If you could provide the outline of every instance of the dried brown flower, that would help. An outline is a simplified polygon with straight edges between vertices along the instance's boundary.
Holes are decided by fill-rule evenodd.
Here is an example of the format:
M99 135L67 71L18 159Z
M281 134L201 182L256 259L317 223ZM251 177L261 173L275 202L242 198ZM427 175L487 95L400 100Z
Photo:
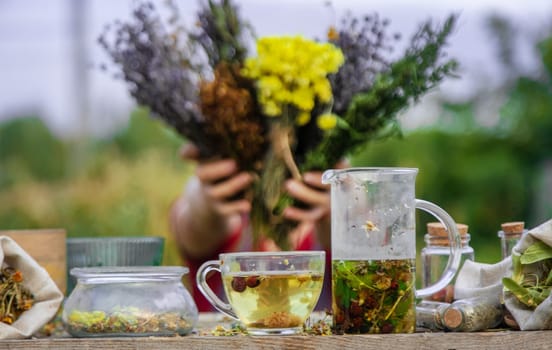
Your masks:
M202 114L206 121L206 127L205 134L217 142L216 149L227 151L226 155L236 159L243 169L261 169L260 161L265 150L266 144L263 127L263 123L252 92L252 83L239 75L239 65L231 65L223 62L215 66L215 77L213 81L203 81L200 85L200 105Z

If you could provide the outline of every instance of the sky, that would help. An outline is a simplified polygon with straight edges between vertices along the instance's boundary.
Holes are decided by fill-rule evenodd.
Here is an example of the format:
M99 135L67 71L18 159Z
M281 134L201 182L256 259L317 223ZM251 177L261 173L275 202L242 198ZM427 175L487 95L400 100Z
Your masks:
M16 116L39 115L45 119L54 132L64 136L83 131L95 134L105 134L125 124L135 104L128 94L125 84L98 68L100 64L110 62L96 40L106 23L129 18L134 0L47 0L0 0L0 121ZM324 37L327 27L337 22L346 9L355 14L376 13L391 20L390 29L409 37L420 22L430 18L440 21L452 12L460 14L459 26L450 40L449 54L459 60L461 65L461 78L445 82L437 93L459 99L467 97L483 82L492 86L500 83L502 77L495 64L492 40L484 28L484 18L493 11L508 16L525 32L537 31L552 13L552 1L548 0L443 0L438 2L431 0L334 0L331 7L325 6L326 0L236 0L243 14L253 25L258 36L271 35L300 34L311 37ZM183 16L191 22L197 7L196 0L177 0ZM529 71L534 68L530 47L518 47L520 60ZM431 110L425 109L420 117L426 119Z

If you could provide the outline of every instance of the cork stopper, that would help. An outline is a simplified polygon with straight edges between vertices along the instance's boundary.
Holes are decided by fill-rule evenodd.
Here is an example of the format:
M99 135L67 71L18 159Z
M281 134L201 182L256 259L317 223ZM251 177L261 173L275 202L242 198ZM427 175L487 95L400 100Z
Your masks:
M448 237L448 235L447 231L445 227L442 223L438 222L431 222L427 224L428 235L438 237ZM457 228L459 232L459 233L462 237L467 235L468 229L468 225L457 223Z
M524 224L523 220L518 222L508 222L501 224L502 231L503 231L505 235L515 235L522 234L524 229Z
M438 222L431 222L427 224L427 237L431 242L431 244L441 246L449 246L450 244L448 237L448 233L445 227L442 223ZM457 229L461 238L463 243L467 242L468 238L468 225L457 223Z
M463 321L463 315L462 311L453 307L448 307L444 313L443 318L442 320L444 325L448 328L452 330L456 329L462 325Z

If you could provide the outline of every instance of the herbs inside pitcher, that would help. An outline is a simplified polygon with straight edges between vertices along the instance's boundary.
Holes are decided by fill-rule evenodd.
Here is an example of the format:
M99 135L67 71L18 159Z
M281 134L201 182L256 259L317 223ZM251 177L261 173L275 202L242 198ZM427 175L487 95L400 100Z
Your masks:
M409 258L400 260L334 260L332 264L334 298L333 303L335 332L339 334L346 333L406 333L413 332L415 328L414 294L413 287L415 262Z

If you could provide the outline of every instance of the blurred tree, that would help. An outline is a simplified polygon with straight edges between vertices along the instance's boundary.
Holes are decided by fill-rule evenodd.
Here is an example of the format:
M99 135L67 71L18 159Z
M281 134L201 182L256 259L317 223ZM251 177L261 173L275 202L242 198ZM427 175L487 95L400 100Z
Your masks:
M539 162L552 157L552 48L552 36L539 44L541 59L544 68L541 74L535 78L522 76L517 79L501 112L502 117L500 125L502 133L510 138L518 151L524 154L531 163Z
M499 243L496 234L502 222L516 220L524 220L529 217L532 198L531 192L525 190L530 187L531 176L523 161L515 154L507 140L481 132L469 134L455 133L438 130L423 130L410 133L403 138L373 144L352 159L352 166L399 166L420 168L420 172L417 178L417 197L434 202L449 212L455 220L469 225L472 236L472 244L476 249L476 260L484 262L496 262L500 257ZM419 217L417 231L418 241L422 243L422 237L426 232L425 221L435 219L424 215ZM486 253L478 256L482 251Z
M0 179L3 185L0 189L0 229L23 229L55 227L67 228L68 237L121 236L135 236L152 235L165 237L164 264L177 265L181 263L168 227L168 212L170 204L179 195L192 168L180 160L177 150L183 142L159 122L149 117L147 111L139 110L132 114L128 127L111 137L100 140L85 140L83 149L87 152L86 159L78 169L68 169L67 155L71 155L75 141L58 140L38 118L17 118L0 126Z
M36 117L16 118L8 121L0 126L0 189L25 179L32 179L49 181L58 180L64 178L67 162L67 152L62 142L55 137L40 118Z
M182 138L175 133L162 122L160 120L151 118L149 110L145 108L136 108L132 113L127 127L116 134L110 139L104 142L114 145L122 154L133 157L137 156L147 149L155 148L162 149L169 151L178 149L182 143Z

